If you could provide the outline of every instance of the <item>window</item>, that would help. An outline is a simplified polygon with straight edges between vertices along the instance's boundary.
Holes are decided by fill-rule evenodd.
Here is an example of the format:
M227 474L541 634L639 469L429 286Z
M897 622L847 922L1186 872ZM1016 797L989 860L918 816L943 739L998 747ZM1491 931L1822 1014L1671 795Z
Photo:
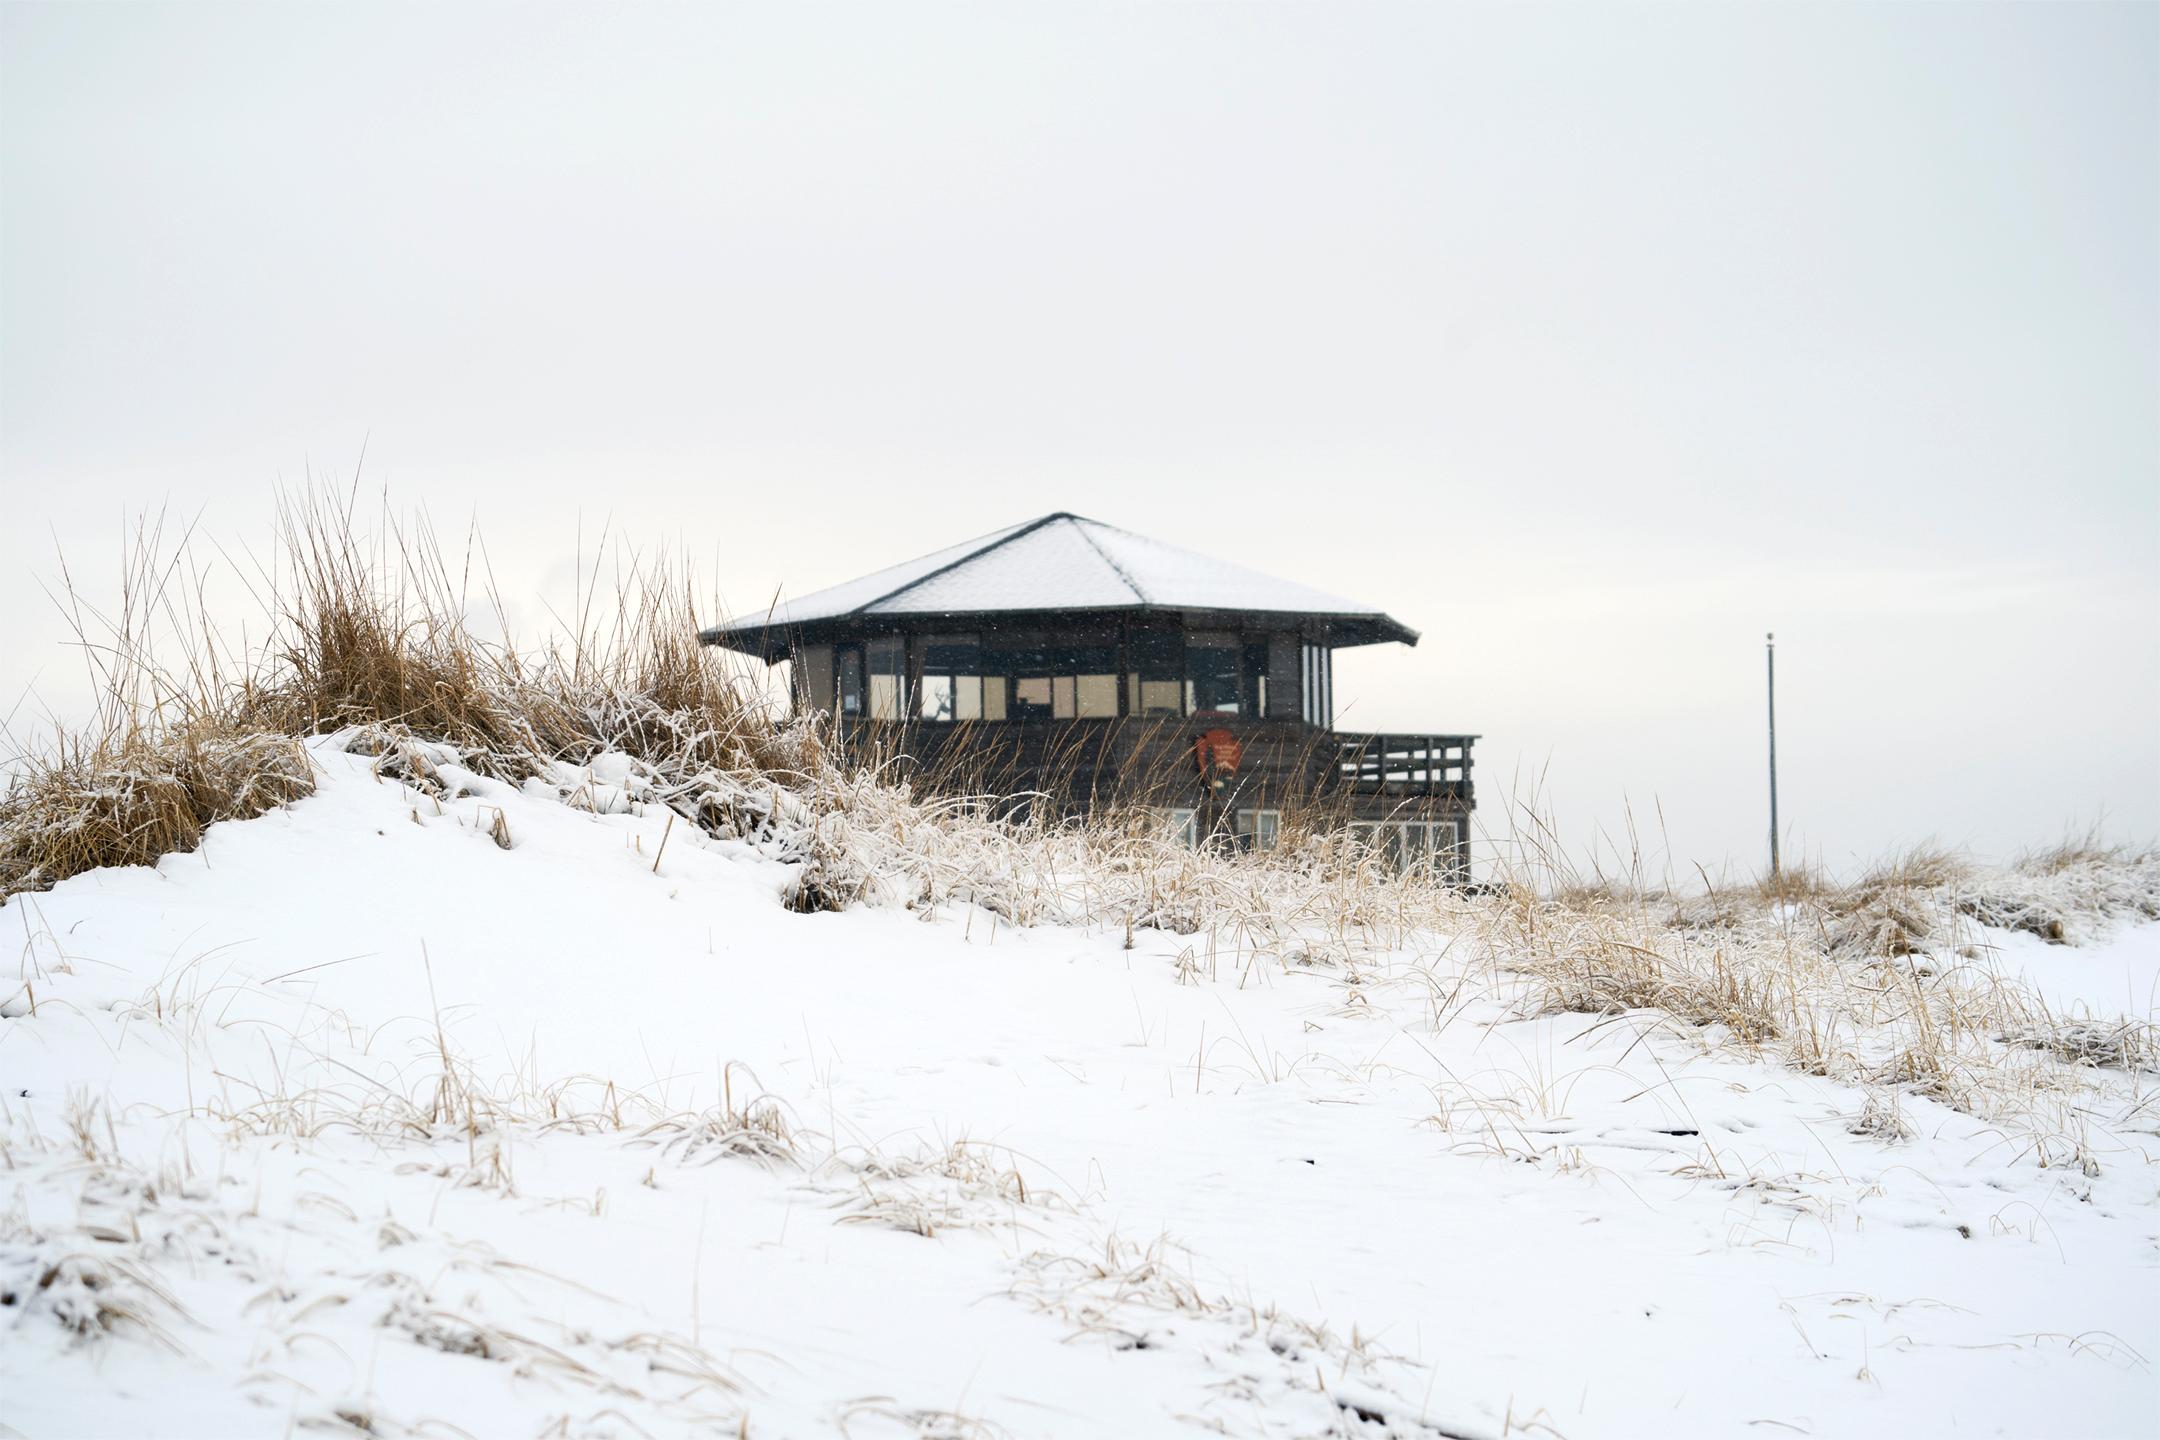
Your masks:
M1137 631L1129 641L1128 713L1137 716L1162 717L1204 713L1261 717L1269 714L1268 645L1266 637L1245 637L1225 632Z
M1175 631L1137 631L1130 637L1128 683L1130 715L1152 717L1175 716L1183 714L1184 636Z
M839 714L849 717L861 717L864 713L864 679L862 646L857 645L837 647Z
M1264 638L1250 639L1243 646L1243 692L1246 708L1245 713L1254 718L1264 718L1269 714L1268 693L1269 646Z
M1407 870L1428 863L1431 854L1428 836L1431 827L1426 823L1410 822L1402 826L1403 834L1401 849L1401 867Z
M1468 879L1460 842L1461 836L1459 820L1428 822L1427 830L1430 862L1439 873L1452 880L1460 882Z
M1240 847L1264 852L1274 849L1279 838L1281 811L1272 809L1243 809L1237 812L1235 830Z
M1095 673L1084 673L1076 676L1076 715L1080 718L1115 718L1119 712L1115 668ZM1115 667L1114 649L1109 657L1109 664Z
M1011 715L1013 719L1028 720L1051 718L1054 707L1052 678L1046 675L1014 677L1012 684Z
M1213 712L1235 714L1240 710L1240 645L1237 635L1212 632L1191 632L1185 639L1185 708L1187 713Z
M1458 821L1406 820L1352 823L1347 829L1352 837L1373 850L1397 874L1428 866L1447 878L1462 879Z
M1329 647L1307 644L1302 646L1303 717L1307 723L1323 728L1332 728L1333 721L1332 686L1332 651Z
M922 664L917 710L923 720L944 723L973 721L985 718L985 681L982 672L982 652L976 636L969 635L925 637L917 642ZM1002 678L994 682L1002 715Z
M868 676L869 717L874 720L899 721L907 714L906 696L905 643L900 637L883 637L867 642L864 648L864 661Z
M990 666L1011 679L1010 717L1016 719L1074 719L1113 718L1118 714L1116 672L1117 639L1110 633L1087 632L1043 640L1014 636L992 642L997 645Z
M1047 644L1026 642L1014 636L998 642L997 670L1010 680L1009 717L1016 720L1046 719L1051 717L1053 707L1051 662Z
M798 652L796 670L796 698L800 710L830 713L834 707L835 672L833 647L822 646L806 646Z
M1236 813L1234 824L1234 843L1241 849L1264 851L1275 849L1280 836L1281 812L1275 809L1242 809ZM1197 812L1186 808L1175 808L1159 812L1164 817L1170 835L1176 843L1189 847L1197 846L1205 837L1199 830Z

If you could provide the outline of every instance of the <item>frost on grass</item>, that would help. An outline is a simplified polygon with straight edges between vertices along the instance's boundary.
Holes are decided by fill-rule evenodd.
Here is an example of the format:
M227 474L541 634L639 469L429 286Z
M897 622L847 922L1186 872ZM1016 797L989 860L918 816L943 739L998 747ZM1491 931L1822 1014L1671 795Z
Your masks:
M225 1152L219 1173L188 1175L178 1163L148 1168L101 1140L94 1155L10 1128L6 1140L17 1183L15 1212L0 1219L0 1334L23 1354L149 1343L183 1367L173 1376L211 1376L210 1388L190 1380L198 1402L236 1385L242 1414L263 1406L294 1415L301 1427L386 1435L430 1434L445 1382L487 1395L490 1370L515 1379L542 1413L555 1406L572 1434L612 1413L631 1431L658 1425L734 1433L742 1420L741 1378L725 1361L685 1337L653 1333L632 1313L478 1243L359 1216L340 1197L318 1157L313 1174L324 1188L300 1191L294 1217L265 1214L261 1195L266 1157L240 1147ZM454 1365L452 1372L399 1370L434 1377L403 1395L370 1394L352 1387L342 1355L376 1353L392 1340ZM67 1218L31 1224L22 1212L32 1205ZM166 1416L197 1429L218 1411ZM581 1318L565 1324L566 1301L580 1302ZM101 1367L125 1363L117 1353L100 1358Z
M98 737L26 763L12 776L0 803L0 899L17 892L45 890L67 877L107 865L152 865L164 855L194 851L213 822L253 817L312 792L315 781L305 748L293 737L202 722L165 733L137 731Z
M149 1093L195 1132L191 1182L187 1154L95 1106L29 1164L10 1271L55 1276L33 1330L63 1357L93 1352L133 1368L171 1336L207 1374L255 1375L233 1337L262 1333L283 1382L249 1388L315 1423L414 1433L466 1420L443 1384L581 1424L615 1407L653 1434L750 1425L750 1433L1116 1433L1108 1423L1034 1423L1046 1350L1109 1396L1142 1385L1160 1425L1248 1436L1612 1433L1568 1422L1554 1387L1479 1397L1480 1372L1405 1358L1476 1343L1480 1319L1453 1298L1458 1273L1562 1193L1577 1207L1547 1231L1615 1232L1560 1289L1633 1252L1628 1216L1677 1216L1683 1255L1721 1256L1735 1233L1798 1249L1817 1228L1842 1246L1909 1230L1915 1246L2005 1237L2024 1246L2133 1202L2141 1080L2090 1045L2038 1049L1995 1018L2078 1034L1950 948L1862 958L1836 952L1792 900L1728 898L1717 925L1671 925L1665 901L1510 889L1478 896L1365 872L1370 857L1320 837L1271 858L1179 853L1144 832L996 821L858 777L821 813L813 791L740 781L742 831L721 837L662 801L645 761L610 751L511 784L438 742L387 743L363 726L315 743L328 811L311 855L380 854L350 896L389 894L431 918L404 966L426 979L418 1014L388 1014L360 970L318 997L284 957L231 986L158 975L135 1004L83 1005L85 974L57 974L72 919L37 943L57 980L18 1033L46 1045L83 1023L72 1053L187 1068ZM458 1043L496 1026L433 988L447 958L433 928L471 918L466 944L510 932L493 963L521 987L526 965L572 957L561 993L535 998L557 1050L617 1014L691 1041L766 1046L805 1017L894 1007L843 1048L808 1034L747 1068L655 1058L651 1084L548 1074L518 1048L481 1060ZM1361 1300L1387 1288L1368 1268L1347 1302L1281 1280L1282 1255L1319 1252L1352 1269L1492 1194L1491 1232L1450 1240L1416 1323L1364 1329ZM835 1351L996 1309L981 1389L828 1377ZM783 891L817 825L886 887L819 921L788 914ZM1116 988L1115 1014L1076 1021L1055 1048L1026 1027L1064 1019L974 994L968 985L1069 974ZM1051 1140L1069 1122L1088 1161L1049 1180L1015 1143L1040 1106ZM507 855L432 818L440 784L445 810L500 809L522 839ZM1178 1172L1204 1196L1177 1213L1115 1188L1138 1167ZM680 941L690 905L743 932L730 956ZM991 1143L917 1141L980 1096ZM319 1334L385 1368L361 1386L312 1349ZM1165 1047L1155 1007L1190 1000L1207 1028ZM93 886L41 899L100 923ZM1257 1285L1221 1268L1215 1246L1278 1275ZM1987 940L1918 885L1959 945ZM123 1152L173 1167L171 1182L101 1158ZM1929 1344L2005 1344L1978 1323ZM1140 921L1170 907L1198 926L1186 935ZM2138 1365L2138 1340L2080 1340ZM1816 1327L1815 1282L1783 1272ZM699 1101L671 1095L679 1069L698 1075ZM1773 1145L1749 1136L1799 1108ZM231 864L175 887L235 882ZM1579 1053L1585 1074L1536 1074ZM1812 1414L1791 1390L1777 1414Z
M179 957L115 879L12 902L25 927L20 994L0 998L9 1060L111 1078L117 1100L11 1100L0 1261L10 1355L182 1366L307 1429L490 1434L505 1404L557 1433L1045 1434L1144 1389L1125 1421L1241 1435L1627 1433L1580 1411L1579 1368L1616 1388L1726 1337L1659 1324L1631 1289L1726 1305L1776 1254L1783 1309L1748 1357L1780 1375L1776 1415L1734 1397L1713 1423L1661 1405L1659 1422L1708 1434L1820 1415L1891 1422L1820 1386L1837 1336L1874 1317L1840 1383L1917 1347L1944 1370L2007 1345L2039 1372L2049 1345L2135 1372L2141 1347L2081 1320L2106 1286L2047 1286L2046 1319L1945 1320L1814 1271L1892 1239L1888 1284L1951 1248L2001 1241L2069 1259L2149 1217L2155 1034L2147 1017L2052 1000L1995 960L2010 945L2068 956L2160 911L2160 862L2150 853L2075 846L1998 868L1917 850L1843 885L1815 875L1673 893L1525 864L1477 894L1407 875L1326 824L1291 825L1266 856L1189 850L1137 813L1072 823L888 763L845 759L813 723L775 722L695 641L685 595L635 574L612 621L533 653L473 638L444 566L403 547L388 570L324 516L288 532L271 646L162 707L49 765L0 806L1 889L47 889L71 867L143 863L201 840L202 826L305 796L353 824L310 852L328 900L279 933L294 956ZM580 1065L611 1022L674 1037L635 1086L605 1067L550 1079L514 1034L482 1062L454 1041L496 1021L427 996L396 1014L377 993L447 943L407 909L516 980L496 997ZM1482 1372L1539 1352L1599 1285L1608 1308L1515 1399ZM278 907L188 870L148 910L214 893L226 909L187 920L242 932ZM1493 1311L1530 1292L1511 1339L1466 1301L1486 1256L1530 1234L1538 1252L1482 1295ZM989 1373L912 1385L943 1353L922 1337L971 1324ZM1354 1305L1397 1301L1379 1339L1317 1295L1340 1275ZM236 840L255 891L291 883L275 859ZM811 1028L874 1009L844 1054ZM1021 1141L1070 1147L1063 1177L1044 1178ZM765 1073L700 1062L725 1037ZM1481 1358L1423 1370L1388 1349ZM1271 1283L1216 1268L1215 1246ZM1033 1409L1061 1382L1069 1412ZM1464 1213L1479 1226L1426 1243Z

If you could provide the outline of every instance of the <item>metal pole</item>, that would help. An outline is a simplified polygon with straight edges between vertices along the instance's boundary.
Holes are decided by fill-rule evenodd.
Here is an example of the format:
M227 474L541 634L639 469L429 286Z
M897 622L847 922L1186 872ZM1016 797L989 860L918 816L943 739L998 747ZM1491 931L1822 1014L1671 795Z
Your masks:
M1770 874L1773 880L1780 876L1776 759L1775 709L1775 665L1774 632L1766 634L1766 650L1768 693L1769 774L1770 798Z

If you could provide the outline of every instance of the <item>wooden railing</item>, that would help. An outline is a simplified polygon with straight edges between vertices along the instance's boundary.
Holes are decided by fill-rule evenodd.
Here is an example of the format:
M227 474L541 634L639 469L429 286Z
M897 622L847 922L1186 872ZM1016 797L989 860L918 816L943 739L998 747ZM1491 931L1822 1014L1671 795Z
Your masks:
M1458 735L1347 734L1337 736L1336 780L1356 793L1455 797L1468 800L1472 796L1471 753L1476 736Z

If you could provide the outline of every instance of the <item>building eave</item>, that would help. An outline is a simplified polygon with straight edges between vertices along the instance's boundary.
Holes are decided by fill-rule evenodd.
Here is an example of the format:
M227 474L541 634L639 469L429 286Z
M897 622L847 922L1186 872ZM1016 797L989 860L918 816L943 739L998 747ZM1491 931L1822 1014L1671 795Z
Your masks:
M1188 628L1246 628L1259 631L1292 631L1339 649L1385 643L1418 644L1420 633L1385 614L1246 610L1179 606L1134 606L881 613L863 610L799 621L762 617L718 625L699 632L700 644L719 646L775 664L796 647L878 635L914 634L953 630L982 633L1042 626L1046 623L1078 623L1115 621L1143 615L1175 616L1189 621Z

